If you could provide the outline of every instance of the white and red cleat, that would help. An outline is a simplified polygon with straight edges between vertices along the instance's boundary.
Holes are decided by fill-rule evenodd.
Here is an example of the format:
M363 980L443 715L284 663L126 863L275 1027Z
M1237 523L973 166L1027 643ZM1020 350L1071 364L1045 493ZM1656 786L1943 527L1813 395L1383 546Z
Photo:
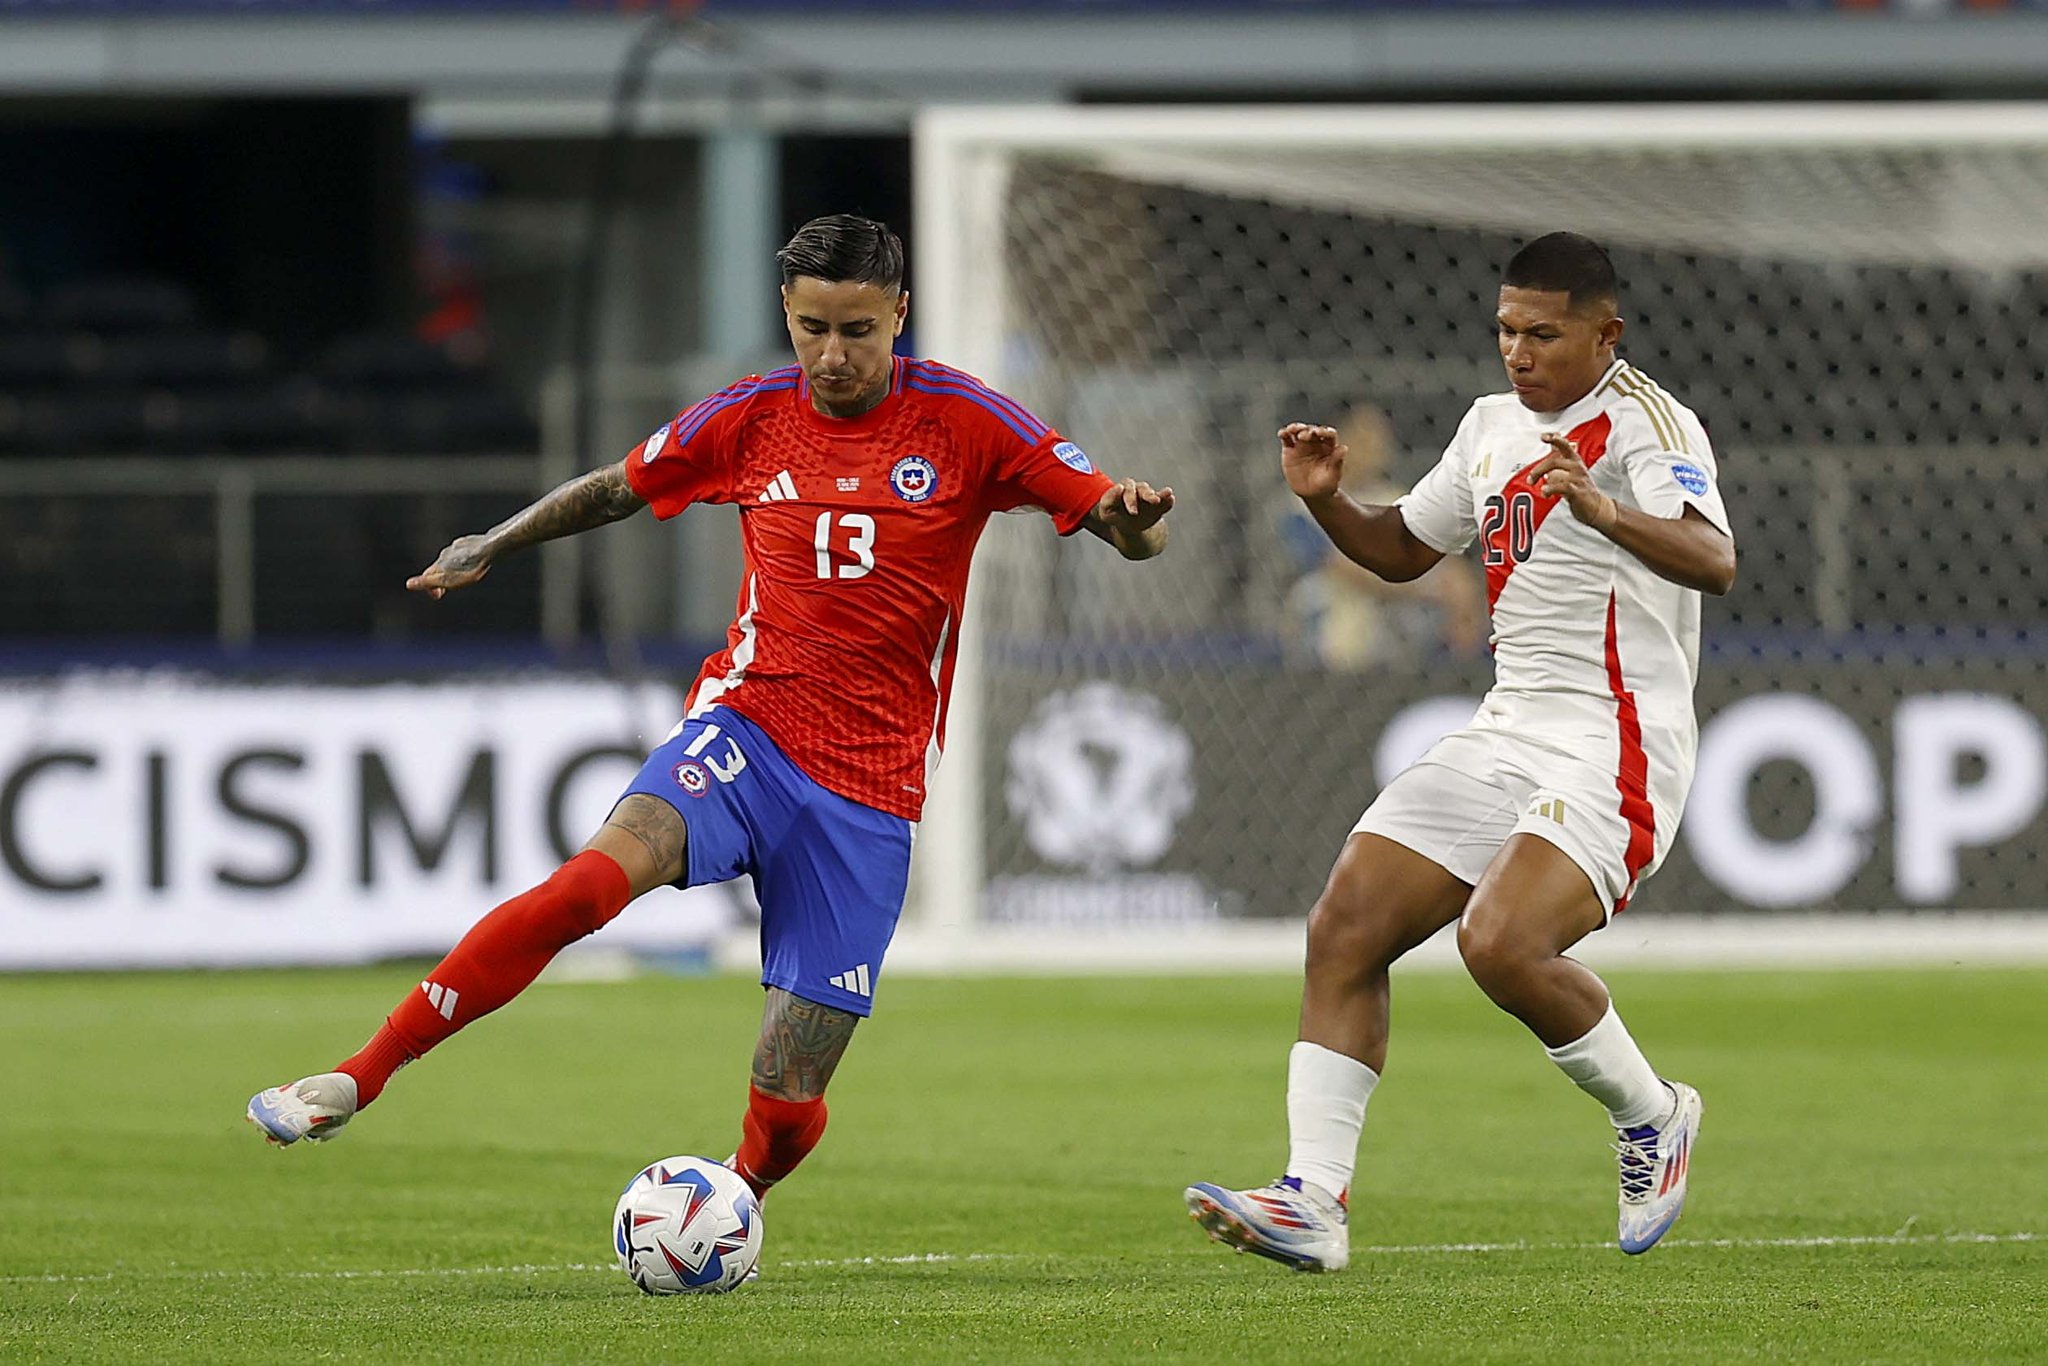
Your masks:
M263 1132L267 1142L285 1147L301 1139L318 1142L333 1139L357 1111L358 1088L355 1079L344 1072L313 1075L283 1086L267 1089L250 1098L246 1118Z
M1685 1203L1689 1162L1704 1112L1697 1090L1682 1083L1667 1081L1676 1099L1671 1115L1658 1125L1647 1125L1616 1131L1620 1181L1618 1239L1622 1252L1634 1255L1648 1251L1677 1220Z
M1294 1177L1284 1177L1268 1186L1236 1191L1202 1181L1191 1186L1183 1193L1190 1215L1218 1243L1280 1262L1302 1272L1324 1273L1344 1270L1349 1260L1348 1210L1343 1196L1330 1196L1318 1187Z

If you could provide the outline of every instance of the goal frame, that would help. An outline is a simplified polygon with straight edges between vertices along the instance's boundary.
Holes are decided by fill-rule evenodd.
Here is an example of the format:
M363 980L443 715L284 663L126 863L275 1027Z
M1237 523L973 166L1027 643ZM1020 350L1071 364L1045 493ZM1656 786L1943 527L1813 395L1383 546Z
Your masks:
M983 284L985 269L1002 252L1007 167L1019 153L1202 146L1223 150L1275 145L1325 152L1333 150L1651 150L1913 149L1958 146L2032 148L2048 147L2048 101L1899 104L1873 102L1296 106L935 107L921 112L913 126L915 305L920 348L1003 389L1009 378L1002 362L1008 300ZM981 598L970 589L961 633L945 750L920 833L906 925L925 943L967 948L982 919L986 839L982 806L989 760L984 733ZM2048 914L2011 913L2001 933L2008 944L2018 918L2033 923L2023 938L2048 953ZM1922 922L1940 918L1920 911L1897 917Z

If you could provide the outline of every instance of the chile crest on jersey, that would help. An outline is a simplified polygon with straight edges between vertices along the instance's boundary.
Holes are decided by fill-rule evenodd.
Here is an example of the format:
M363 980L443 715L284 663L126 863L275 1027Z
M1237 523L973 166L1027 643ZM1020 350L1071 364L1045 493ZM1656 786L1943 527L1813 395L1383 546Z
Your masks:
M891 489L903 501L914 504L926 502L936 493L938 485L938 473L933 463L924 456L910 455L900 458L892 467L888 477Z

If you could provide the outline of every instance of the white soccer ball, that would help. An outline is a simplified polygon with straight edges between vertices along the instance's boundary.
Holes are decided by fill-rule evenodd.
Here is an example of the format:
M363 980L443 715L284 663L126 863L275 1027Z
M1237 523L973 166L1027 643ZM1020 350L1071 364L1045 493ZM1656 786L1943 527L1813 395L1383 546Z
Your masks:
M614 1245L622 1270L647 1294L723 1293L736 1287L757 1264L763 1232L760 1203L742 1178L721 1163L697 1156L674 1156L646 1167L628 1183L617 1204L613 1221Z

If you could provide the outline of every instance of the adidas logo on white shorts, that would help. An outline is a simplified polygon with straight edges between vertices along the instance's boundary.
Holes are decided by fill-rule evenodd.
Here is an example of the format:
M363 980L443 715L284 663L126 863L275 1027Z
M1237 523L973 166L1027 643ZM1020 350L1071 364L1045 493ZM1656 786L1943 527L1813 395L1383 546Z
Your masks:
M828 983L843 990L865 997L872 996L869 968L867 964L863 963L843 973L828 977Z

